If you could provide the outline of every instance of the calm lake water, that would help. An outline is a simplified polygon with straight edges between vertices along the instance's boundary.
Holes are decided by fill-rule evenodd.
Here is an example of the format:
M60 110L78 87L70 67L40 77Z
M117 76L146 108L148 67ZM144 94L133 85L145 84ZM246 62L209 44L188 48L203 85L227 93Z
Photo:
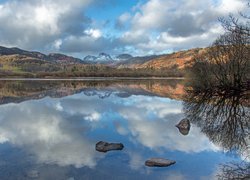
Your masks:
M242 135L241 140L236 134L231 134L229 129L226 134L222 129L217 135L215 131L208 131L204 122L201 117L199 122L191 120L191 128L187 135L183 135L175 125L187 116L186 109L190 111L188 103L184 103L184 82L180 80L143 80L133 81L129 80L123 81L114 81L7 81L0 81L0 180L11 179L52 179L58 180L105 179L163 179L176 180L217 179L219 174L223 173L222 167L229 163L247 166L244 173L249 174L249 127L243 123L243 128L236 127L237 133ZM95 150L95 144L100 141L124 143L124 149L120 151L113 151L102 153ZM159 157L177 161L174 165L167 167L145 167L145 161L152 157ZM249 121L249 108L242 106L245 112L241 121ZM232 144L224 144L232 140ZM217 127L218 123L212 126ZM214 105L209 103L209 107ZM237 140L231 138L238 138Z

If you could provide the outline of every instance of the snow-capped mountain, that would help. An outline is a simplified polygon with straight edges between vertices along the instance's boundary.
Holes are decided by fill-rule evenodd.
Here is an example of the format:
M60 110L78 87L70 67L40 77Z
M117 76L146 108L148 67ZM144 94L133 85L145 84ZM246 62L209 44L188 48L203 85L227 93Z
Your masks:
M94 64L110 64L114 62L114 60L109 54L105 53L102 52L101 54L100 52L98 56L92 56L90 55L86 56L83 60L89 63Z
M82 60L87 61L95 61L97 57L89 55L87 56Z
M113 60L109 54L103 53L99 53L99 54L96 59L96 61L113 61Z

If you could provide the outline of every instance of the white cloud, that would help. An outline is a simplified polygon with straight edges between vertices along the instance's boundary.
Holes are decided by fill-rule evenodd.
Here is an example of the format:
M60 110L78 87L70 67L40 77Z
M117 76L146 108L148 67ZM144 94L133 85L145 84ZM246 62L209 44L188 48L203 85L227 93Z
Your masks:
M49 0L45 0L31 1L27 0L21 1L11 0L1 4L0 19L0 23L5 25L1 26L0 33L0 43L5 45L12 46L16 46L29 49L43 48L43 49L51 44L59 38L72 31L77 31L82 32L83 29L76 29L81 24L87 22L87 18L83 14L82 10L92 1L88 0L79 0L73 1L69 3L65 0L54 0L56 1Z
M60 39L58 39L54 41L53 46L56 50L59 50L62 44L62 40Z
M102 34L101 30L97 29L88 29L84 31L87 35L97 39L101 37L102 35Z
M221 2L218 8L219 12L220 10L221 12L226 14L227 13L235 13L239 12L239 11L244 9L246 6L247 1L241 0L221 0Z
M56 103L55 109L59 111L63 111L63 107L62 107L61 103L57 102L59 103Z
M136 11L131 18L131 26L121 37L121 41L129 46L133 46L137 49L140 49L142 54L146 53L150 51L154 53L159 53L169 49L177 50L198 47L204 47L210 45L223 31L218 20L219 17L227 16L230 13L236 13L240 11L243 11L246 6L245 2L240 0L222 0L217 3L213 0L197 1L193 0L187 1L182 0L176 1L154 0L150 0L137 6Z
M36 24L40 26L39 31L43 32L44 31L47 29L49 33L54 34L59 33L59 29L57 25L58 17L59 19L60 12L56 12L55 13L54 8L48 6L47 8L44 4L43 6L39 7L36 7L34 10L34 20Z

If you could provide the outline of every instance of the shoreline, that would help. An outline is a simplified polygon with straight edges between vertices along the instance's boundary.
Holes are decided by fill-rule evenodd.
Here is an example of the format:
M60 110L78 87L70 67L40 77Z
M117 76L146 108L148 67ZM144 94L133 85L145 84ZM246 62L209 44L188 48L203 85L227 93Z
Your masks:
M174 79L183 80L186 78L182 77L81 77L77 78L0 78L0 81L91 81L114 80L169 80Z

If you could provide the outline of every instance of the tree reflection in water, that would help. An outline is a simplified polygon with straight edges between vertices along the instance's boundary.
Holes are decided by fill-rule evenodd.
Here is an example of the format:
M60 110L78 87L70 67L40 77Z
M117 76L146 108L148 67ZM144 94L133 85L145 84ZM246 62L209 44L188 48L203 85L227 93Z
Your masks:
M249 98L249 92L235 90L221 91L215 88L214 89L210 88L206 90L200 90L196 88L190 88L187 91L187 95L185 99L184 106L184 111L187 117L191 122L201 128L201 131L206 134L211 141L216 144L226 152L234 153L242 157L246 161L239 164L235 164L233 163L221 165L220 172L218 175L219 178L224 179L244 179L250 177L250 167L248 162L250 157L249 158L250 145L249 147L250 137L250 127L249 129L250 121L249 123L250 116L249 105L250 107Z
M245 151L249 142L249 117L250 119L249 103L247 97L247 93L243 92L230 92L218 93L211 90L203 92L189 91L188 96L184 104L184 110L186 114L190 121L200 127L202 131L209 137L211 141L215 143L220 145L224 150L229 151L235 151L240 152Z
M241 162L243 163L231 163L223 165L221 165L221 172L218 173L217 178L223 180L234 180L238 179L242 180L246 180L250 179L250 164L245 162Z

